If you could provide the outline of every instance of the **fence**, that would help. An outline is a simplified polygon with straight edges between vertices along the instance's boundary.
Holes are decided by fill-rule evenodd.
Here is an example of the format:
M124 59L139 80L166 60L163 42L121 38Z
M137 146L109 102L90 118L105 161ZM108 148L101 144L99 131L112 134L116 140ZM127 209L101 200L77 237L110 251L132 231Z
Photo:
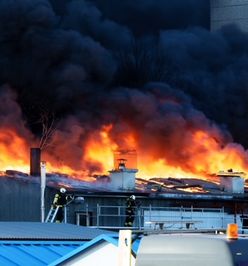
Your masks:
M136 208L133 227L140 229L150 229L154 228L159 224L163 224L163 229L181 229L192 224L194 228L201 229L225 229L228 223L232 223L237 222L239 226L242 226L242 222L239 215L229 214L222 208L202 208L170 207L156 207L151 205L146 207L142 206ZM87 221L91 220L91 224L87 223L86 225L101 228L116 228L124 226L126 216L125 213L125 206L103 206L98 204L97 207L89 212L88 207L82 212L85 216ZM77 224L79 219L77 217Z

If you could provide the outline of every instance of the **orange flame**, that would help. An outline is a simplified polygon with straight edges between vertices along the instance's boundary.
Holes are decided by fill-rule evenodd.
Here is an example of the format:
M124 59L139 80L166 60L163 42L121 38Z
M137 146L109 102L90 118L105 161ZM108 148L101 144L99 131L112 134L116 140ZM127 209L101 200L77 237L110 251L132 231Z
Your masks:
M159 176L163 176L166 172L169 176L183 178L181 177L199 178L208 179L210 175L214 174L222 170L226 170L232 168L241 171L247 172L248 168L246 163L247 155L241 145L235 144L234 143L228 144L222 148L215 139L206 132L198 131L192 134L192 142L187 146L183 148L186 150L182 151L187 155L187 161L185 164L174 166L168 164L165 159L160 159L151 163L146 165L148 175L157 172Z
M230 168L239 171L248 172L247 161L247 153L241 145L233 143L222 145L208 132L201 130L192 132L189 138L189 145L185 146L181 153L188 159L184 162L172 162L166 156L166 151L164 157L158 156L151 150L146 150L145 146L140 144L137 135L131 132L127 133L122 141L115 141L112 135L113 125L104 125L100 130L96 130L90 134L85 144L81 143L80 149L85 150L79 157L80 164L75 168L72 164L68 164L65 156L64 160L60 161L50 152L44 152L42 160L47 160L47 169L51 172L57 172L87 179L93 174L108 174L109 170L113 169L114 165L113 155L114 151L120 150L124 147L119 143L123 143L125 148L136 149L138 154L138 170L137 177L145 178L158 177L199 178L208 179L210 174L216 173L222 170L226 170ZM29 143L12 129L6 129L0 131L0 170L4 171L8 169L29 172ZM88 167L89 165L94 169L89 171Z
M99 163L102 167L103 172L105 173L112 168L113 168L113 151L117 149L118 146L110 139L109 134L112 128L112 125L105 125L107 126L103 126L101 131L99 132L95 132L91 135L89 140L86 146L86 154L84 158L86 160Z
M218 172L220 170L226 170L232 168L243 171L247 171L247 165L246 163L247 159L247 155L244 150L242 146L234 143L230 143L223 147L210 135L206 132L198 131L193 134L193 142L189 148L190 157L189 164L191 165L193 172L199 174L201 173L210 174Z
M2 129L0 132L0 167L1 171L5 171L9 169L14 170L18 170L24 172L28 172L29 170L29 151L28 144L25 139L24 139L20 136L13 130L9 129Z

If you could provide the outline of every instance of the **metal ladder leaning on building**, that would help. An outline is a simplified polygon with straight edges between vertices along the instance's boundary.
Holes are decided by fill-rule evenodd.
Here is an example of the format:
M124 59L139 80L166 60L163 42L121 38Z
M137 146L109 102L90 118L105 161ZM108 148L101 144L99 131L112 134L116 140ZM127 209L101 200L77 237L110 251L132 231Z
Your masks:
M53 207L55 206L51 206L50 210L46 218L45 222L52 223L53 223L55 219L57 214L60 207L61 206Z

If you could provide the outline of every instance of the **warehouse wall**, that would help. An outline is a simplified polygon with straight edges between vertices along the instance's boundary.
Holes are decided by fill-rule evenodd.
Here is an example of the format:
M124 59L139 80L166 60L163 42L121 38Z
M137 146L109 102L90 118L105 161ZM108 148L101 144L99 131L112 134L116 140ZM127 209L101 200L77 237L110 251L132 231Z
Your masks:
M30 177L25 180L21 180L5 177L1 177L0 210L0 221L40 221L40 184L38 179L34 179ZM68 211L68 222L76 224L76 216L78 212L84 213L88 212L92 214L92 221L93 225L97 224L96 218L97 208L99 206L113 206L113 208L104 209L100 210L102 215L98 224L107 226L115 224L124 225L126 200L127 196L125 193L94 193L90 191L75 191L75 196L84 196L84 202L70 204ZM139 201L141 206L149 208L150 204L153 207L190 207L192 206L200 208L220 208L224 206L226 211L233 213L235 212L248 214L248 200L246 197L242 197L235 200L233 199L226 200L222 199L200 199L200 197L184 199L180 197L168 198L159 198L155 195L145 195L137 196L137 201ZM45 199L46 215L48 212L56 191L56 190L50 187L46 187ZM116 206L121 206L120 214L119 216ZM112 214L117 214L114 218Z
M36 183L32 183L28 182L5 177L1 177L0 184L1 184L0 203L0 221L40 221L40 185Z

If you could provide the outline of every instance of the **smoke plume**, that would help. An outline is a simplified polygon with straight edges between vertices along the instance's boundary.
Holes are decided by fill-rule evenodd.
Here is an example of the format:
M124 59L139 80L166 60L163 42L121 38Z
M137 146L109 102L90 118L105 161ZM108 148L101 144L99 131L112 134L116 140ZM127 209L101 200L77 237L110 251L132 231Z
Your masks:
M97 143L112 149L123 149L136 148L143 163L161 160L165 163L189 172L210 173L218 167L211 167L211 160L204 160L211 150L221 154L221 166L232 161L227 158L229 152L235 150L236 154L235 161L240 160L239 167L247 168L247 155L245 150L248 146L247 103L248 35L232 25L228 26L217 32L208 32L209 12L209 1L188 0L184 3L148 0L115 2L96 0L92 1L76 0L1 0L0 5L0 66L1 98L6 104L1 107L1 128L14 127L14 131L27 141L27 146L38 141L42 134L41 115L46 113L48 117L55 117L56 129L43 155L53 164L60 164L76 171L87 169L87 173L102 172L103 164L92 157L99 156L89 152L89 148L96 147ZM195 160L201 160L202 164L195 164Z

